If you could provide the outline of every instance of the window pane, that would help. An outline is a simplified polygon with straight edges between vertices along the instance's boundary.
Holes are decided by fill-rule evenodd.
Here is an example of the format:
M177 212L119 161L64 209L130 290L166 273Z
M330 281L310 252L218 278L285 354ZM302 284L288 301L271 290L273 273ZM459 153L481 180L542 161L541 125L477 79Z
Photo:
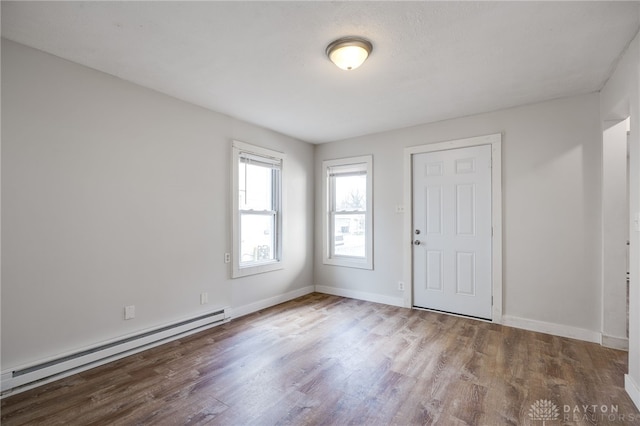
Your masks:
M239 163L239 208L243 210L255 210L260 211L269 210L273 210L272 190L273 188L273 177L277 170L272 168L243 162Z
M337 211L366 211L366 175L354 175L350 176L335 176L335 206Z
M240 227L241 238L240 253L240 264L248 263L268 261L275 259L275 227L274 223L275 219L275 215L241 214Z
M362 257L363 259L366 255L365 244L366 240L365 233L365 214L352 214L344 215L336 214L334 217L334 255L339 256Z

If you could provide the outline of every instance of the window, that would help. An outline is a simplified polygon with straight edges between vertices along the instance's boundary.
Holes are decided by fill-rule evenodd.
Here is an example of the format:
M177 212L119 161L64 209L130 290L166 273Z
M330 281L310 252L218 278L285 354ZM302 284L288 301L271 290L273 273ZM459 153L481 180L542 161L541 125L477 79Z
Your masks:
M323 168L325 177L324 182L324 241L324 263L333 265L346 266L373 270L372 241L372 156L365 156L345 159L323 161Z
M282 268L282 165L285 154L240 142L233 141L233 210L232 214L233 230L233 278L265 272Z

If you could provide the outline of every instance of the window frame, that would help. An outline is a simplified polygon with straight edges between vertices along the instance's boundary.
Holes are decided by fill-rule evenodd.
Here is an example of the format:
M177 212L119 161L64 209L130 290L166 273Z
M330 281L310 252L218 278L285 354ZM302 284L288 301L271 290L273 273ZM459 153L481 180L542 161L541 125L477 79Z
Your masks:
M284 190L283 192L285 154L277 151L234 140L232 144L232 165L231 169L232 203L232 278L236 278L283 269L283 220ZM243 155L265 159L265 163L280 163L277 182L274 183L272 191L272 210L259 211L249 210L241 210L240 205L240 180L239 176L240 164ZM262 262L257 262L247 265L242 265L241 258L241 219L243 214L275 216L274 249L274 259Z
M329 265L374 270L373 258L373 155L362 156L322 161L323 185L322 189L323 211L323 263ZM366 176L366 196L365 225L365 257L335 255L333 252L335 235L333 217L337 214L360 214L364 212L339 211L335 209L335 190L331 170L338 168L345 168L344 174L351 174L346 170L362 165Z

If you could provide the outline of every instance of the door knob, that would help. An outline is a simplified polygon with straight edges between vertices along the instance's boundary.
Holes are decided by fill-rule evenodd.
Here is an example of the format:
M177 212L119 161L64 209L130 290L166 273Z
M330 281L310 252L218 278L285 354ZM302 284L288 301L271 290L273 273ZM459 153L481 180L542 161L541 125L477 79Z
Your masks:
M413 244L415 245L419 245L421 244L420 240L415 240Z

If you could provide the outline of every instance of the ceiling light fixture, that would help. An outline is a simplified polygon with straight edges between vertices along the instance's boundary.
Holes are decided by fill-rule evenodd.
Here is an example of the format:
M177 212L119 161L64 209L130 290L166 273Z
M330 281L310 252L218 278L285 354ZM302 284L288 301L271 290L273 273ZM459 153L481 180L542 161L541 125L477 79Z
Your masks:
M335 65L344 70L352 70L358 68L365 61L372 51L373 47L369 41L360 37L344 37L330 43L326 49L326 53L329 58Z

